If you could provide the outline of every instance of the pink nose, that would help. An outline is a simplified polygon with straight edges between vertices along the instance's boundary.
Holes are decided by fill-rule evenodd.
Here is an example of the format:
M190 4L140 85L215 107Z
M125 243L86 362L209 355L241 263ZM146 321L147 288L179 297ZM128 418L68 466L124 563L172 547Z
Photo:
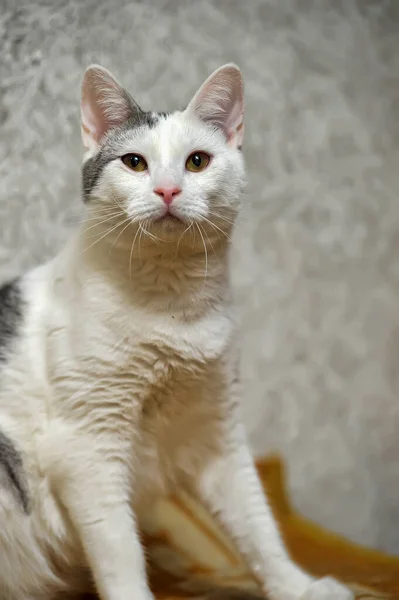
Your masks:
M171 203L175 197L176 196L181 193L181 189L177 187L173 187L175 188L158 188L154 189L154 193L155 193L160 196L167 205L171 204Z

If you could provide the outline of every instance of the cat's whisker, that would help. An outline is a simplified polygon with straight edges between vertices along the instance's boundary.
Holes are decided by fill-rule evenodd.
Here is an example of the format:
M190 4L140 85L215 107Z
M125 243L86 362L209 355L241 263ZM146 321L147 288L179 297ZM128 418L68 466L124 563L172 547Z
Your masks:
M195 223L197 227L202 240L205 254L205 269L204 280L206 279L208 270L208 257L207 250L204 238L198 223L197 222Z
M100 231L96 232L98 231L93 232L89 235L85 235L85 238L88 240L98 238L99 234L100 236L103 230L104 232L104 227L102 227ZM125 222L126 221L120 221L117 223L115 223L115 229ZM111 230L112 222L107 230L107 232L110 232Z
M178 250L179 250L180 243L185 234L190 230L193 224L193 221L191 221L189 225L183 232L179 238L177 245L176 251L176 255L178 254Z
M77 223L77 225L81 225L93 223L93 227L97 224L99 225L104 222L99 220L100 217L97 217L89 219L84 219L81 221ZM103 215L104 217L115 218L123 216L123 214L121 213L114 213L116 214Z
M161 238L158 237L153 234L146 229L146 225L148 224L148 220L145 220L143 224L143 231L145 235L154 241L155 241L155 243L159 244L159 242L162 242Z
M205 229L206 228L202 228L202 230L208 241L212 249L214 255L216 256L215 248L214 247Z
M208 219L206 217L202 217L208 224L216 230L223 234L227 239L227 240L231 242L232 241L230 236L224 231L219 227L213 223Z
M121 225L127 223L120 233L118 235L114 241L111 248L110 253L110 255L112 251L116 244L118 240L121 236L131 224L131 220L130 217L128 217L123 221L122 220Z
M105 237L111 233L120 226L121 223L118 223L110 229L106 230L106 232L98 239L83 250L81 254L83 254L93 247L95 245L105 238Z
M111 196L112 199L121 210L123 210L123 208L118 199L116 195L112 193Z
M80 217L78 216L84 217L85 214L89 216L91 215L102 214L102 213L115 211L117 208L118 210L122 207L118 207L111 205L112 206L107 206L95 208L86 209L85 207L82 207L79 211L75 212L67 212L66 215L68 217Z
M90 230L96 227L99 227L108 222L118 217L119 216L119 212L118 214L114 214L110 215L105 219L101 221L97 221L97 222L82 230L82 234L85 234Z
M113 210L113 211L99 213L88 217L82 218L81 223L95 221L93 220L98 220L99 218L113 215L125 215L127 214L123 211L117 211Z
M138 247L139 259L141 263L141 242L143 230L141 222L139 226L140 233L138 243Z
M129 264L129 269L130 281L132 281L132 265L133 253L136 239L138 234L140 230L140 228L138 227L135 234L132 244L130 253Z
M126 216L126 213L122 212L118 211L120 212L105 213L94 216L87 218L88 217L83 218L76 223L77 225L81 225L93 223L95 221L99 223L101 218L109 217L116 216L114 217L122 216Z
M74 225L77 226L81 226L87 224L93 223L95 221L99 222L100 219L104 217L113 216L111 215L118 216L122 216L126 214L127 213L123 213L119 212L117 213L106 213L99 215L87 218L88 217L84 217L78 220L74 219L73 220Z
M229 224L230 225L234 225L234 221L229 219L222 215L218 213L212 212L214 211L209 211L209 214L214 217L219 219Z
M90 206L87 211L89 214L92 213L110 211L117 209L119 209L123 210L121 206L118 204L107 203L107 204L95 206L94 207Z
M193 244L192 248L194 249L196 246L197 230L198 229L194 227L193 230ZM194 226L196 222L194 220L193 222Z

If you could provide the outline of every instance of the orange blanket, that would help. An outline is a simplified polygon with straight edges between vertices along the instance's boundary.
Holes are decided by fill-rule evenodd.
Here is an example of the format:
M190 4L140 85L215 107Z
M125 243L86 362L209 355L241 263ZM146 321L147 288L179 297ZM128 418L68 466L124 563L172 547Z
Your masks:
M144 540L148 550L150 579L152 588L159 599L203 597L214 598L245 598L258 593L256 585L241 558L204 509L193 499L183 493L173 498L162 500L144 523ZM278 457L259 462L259 471L275 514L278 520L288 548L295 560L307 570L316 575L331 574L349 585L356 593L358 599L399 599L399 559L361 547L329 532L297 514L291 505L286 493L283 468Z

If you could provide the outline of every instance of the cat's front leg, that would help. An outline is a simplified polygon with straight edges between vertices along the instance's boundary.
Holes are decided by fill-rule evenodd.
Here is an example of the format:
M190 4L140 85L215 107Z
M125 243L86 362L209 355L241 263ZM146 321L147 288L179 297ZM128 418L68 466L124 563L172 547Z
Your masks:
M135 519L131 506L131 498L128 471L113 444L102 438L103 452L93 450L94 443L68 444L68 453L59 459L53 472L57 492L79 536L101 600L153 600L147 581L144 552L140 541Z
M242 427L230 421L230 425L220 431L221 444L219 452L204 465L196 486L200 496L211 511L219 520L224 529L234 541L270 600L353 600L353 594L345 587L332 578L314 579L294 564L286 551L271 510L264 495Z

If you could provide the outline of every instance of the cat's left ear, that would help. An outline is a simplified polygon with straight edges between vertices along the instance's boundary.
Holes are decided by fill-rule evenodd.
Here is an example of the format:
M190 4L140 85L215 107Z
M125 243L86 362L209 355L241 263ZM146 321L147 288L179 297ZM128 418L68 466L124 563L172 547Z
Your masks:
M192 112L204 122L215 126L223 131L230 146L241 149L244 131L243 119L244 111L244 103L243 82L240 69L235 64L228 64L216 70L203 84L189 104L186 110Z

